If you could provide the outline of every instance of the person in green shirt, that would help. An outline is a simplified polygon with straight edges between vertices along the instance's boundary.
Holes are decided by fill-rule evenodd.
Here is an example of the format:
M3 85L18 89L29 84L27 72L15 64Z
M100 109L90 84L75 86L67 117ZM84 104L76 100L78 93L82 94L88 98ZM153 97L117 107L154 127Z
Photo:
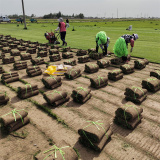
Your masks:
M109 45L110 41L109 42L110 38L108 36L107 38L106 32L102 31L101 31L97 33L96 36L96 52L98 53L99 46L100 46L103 52L103 55L106 56L111 56L107 54L107 49Z

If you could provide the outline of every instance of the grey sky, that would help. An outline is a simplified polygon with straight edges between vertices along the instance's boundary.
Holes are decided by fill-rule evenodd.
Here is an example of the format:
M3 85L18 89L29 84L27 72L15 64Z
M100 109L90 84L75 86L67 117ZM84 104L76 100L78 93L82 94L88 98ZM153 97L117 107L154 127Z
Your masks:
M160 17L160 0L24 0L25 10L26 15L29 15L34 14L37 16L43 16L44 14L55 13L61 11L61 13L70 15L75 14L83 13L86 16L91 16L96 17L94 16L103 17L112 17L117 18L117 9L118 11L118 18L125 17L153 17ZM0 0L0 15L4 15L17 14L19 15L22 14L22 5L21 0Z

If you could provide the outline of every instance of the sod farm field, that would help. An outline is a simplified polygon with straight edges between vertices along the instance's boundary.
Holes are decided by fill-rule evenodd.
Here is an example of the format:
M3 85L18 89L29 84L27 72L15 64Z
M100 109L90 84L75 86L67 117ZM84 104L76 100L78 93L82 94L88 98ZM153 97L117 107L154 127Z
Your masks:
M24 25L15 23L5 24L0 24L0 160L160 160L160 54L160 37L160 20L137 20L133 21L117 20L70 20L70 26L67 30L67 38L68 46L63 47L60 45L49 45L44 36L44 32L54 30L57 26L57 20L38 20L38 23L31 23L27 20L27 30L24 30ZM113 51L113 47L116 40L119 36L128 33L136 33L140 36L136 42L128 64L122 63L121 59L114 56ZM104 57L102 53L95 53L95 35L99 30L104 30L111 39L108 51L109 57ZM48 67L52 71L52 65L68 64L71 65L65 75L57 76L44 73ZM133 25L133 31L125 31L129 25ZM58 73L62 73L61 68ZM74 26L75 31L72 30Z
M117 39L124 34L129 34L136 33L139 35L139 39L135 42L135 46L131 55L131 56L135 56L139 57L146 58L150 61L160 63L160 20L151 19L147 20L145 19L135 20L117 19L103 20L97 19L99 20L84 19L86 20L70 20L70 26L67 30L66 40L69 46L73 48L79 48L84 49L95 48L95 36L97 32L101 31L105 31L110 38L110 44L108 50L113 51L113 47ZM47 41L44 36L44 34L47 30L49 32L57 28L58 22L57 20L50 20L38 19L38 23L29 23L29 20L27 20L27 30L23 30L24 25L20 24L17 25L16 21L13 19L11 24L0 24L0 34L8 35L8 34L14 37L19 38L26 40L36 41L46 43ZM130 25L134 26L132 31L127 31L126 28ZM71 31L74 27L75 31Z

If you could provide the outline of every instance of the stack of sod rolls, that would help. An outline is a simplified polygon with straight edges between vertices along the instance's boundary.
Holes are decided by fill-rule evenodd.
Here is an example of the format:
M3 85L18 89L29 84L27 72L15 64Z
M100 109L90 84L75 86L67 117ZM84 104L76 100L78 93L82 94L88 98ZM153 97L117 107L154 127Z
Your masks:
M8 64L16 62L15 61L14 57L12 56L8 57L4 57L2 58L3 64Z
M142 60L135 60L134 63L134 68L137 69L142 69L146 67L146 62Z
M36 53L36 48L28 48L27 51L27 53L34 54Z
M82 56L87 55L87 51L86 50L78 49L77 53L75 54L78 56Z
M50 55L49 57L51 62L60 61L61 59L61 58L60 54L53 54L55 55Z
M31 59L32 64L35 65L40 65L45 63L44 59L40 57L36 57L38 58Z
M29 112L27 112L23 109L18 110L16 109L12 110L11 112L7 113L6 114L1 116L0 119L0 121L2 125L2 129L8 132L9 133L18 129L29 123L29 118L27 117L28 113Z
M47 53L49 52L45 51L41 51L43 50L39 51L38 50L37 57L47 57Z
M12 43L19 45L21 44L20 41L17 40Z
M37 49L37 45L35 44L29 44L29 48L33 48Z
M26 69L27 67L27 62L25 61L16 61L13 65L14 69L17 70Z
M50 76L43 77L42 80L42 81L46 88L51 89L53 89L58 87L62 85L61 78L60 76L54 76L50 75Z
M65 47L67 48L62 48L62 52L71 52L71 48L69 47Z
M45 46L38 46L38 51L47 51L47 47Z
M73 56L72 52L65 52L61 54L63 55L62 56L64 59L73 58Z
M111 61L112 64L118 65L122 63L122 58L116 57L117 58L112 58Z
M88 53L97 53L95 48L90 48L89 50L88 48Z
M98 60L97 63L100 69L101 68L106 68L110 66L111 62L112 61L108 60L100 59L102 60Z
M58 107L57 106L66 102L70 99L67 93L67 92L62 91L52 90L53 91L48 91L43 94L44 99L46 100L48 104L54 107Z
M28 75L28 76L32 77L37 76L42 74L42 71L40 67L38 66L28 66L26 70L26 72Z
M59 54L59 53L58 49L49 49L49 55Z
M82 104L89 100L91 97L92 96L90 92L91 92L91 90L86 88L80 87L78 87L78 88L72 91L72 95L71 95L74 101L78 103L82 103Z
M74 58L73 60L69 60L64 62L65 65L69 65L74 66L76 65L76 60Z
M0 74L4 73L4 70L2 66L0 66Z
M1 81L3 84L8 83L14 82L19 80L19 76L18 72L10 72L6 73L3 73L1 77Z
M37 85L26 84L24 87L18 87L17 96L22 99L25 99L39 94L39 91Z
M108 72L108 79L115 81L119 80L123 78L123 74L121 69L116 69L110 72Z
M105 146L107 142L110 138L113 133L111 129L110 124L106 121L108 120L96 120L94 121L87 121L83 128L78 130L78 134L80 135L79 141L85 146L90 148L96 151L101 152Z
M52 147L48 148L44 151L39 153L35 156L36 160L46 160L44 159L49 160L78 160L78 156L76 152L73 147L72 147L65 142L62 142L58 144L54 144Z
M3 47L2 50L3 53L10 53L11 52L11 48L9 47Z
M22 42L21 45L27 47L29 47L29 44L25 42Z
M0 59L1 59L6 56L5 55L4 53L0 51Z
M32 59L32 57L30 53L22 53L20 54L21 60L28 60Z
M65 73L64 74L67 79L72 79L72 80L77 78L78 77L82 76L81 75L81 70L80 69L76 69L72 68L74 69L70 69Z
M51 49L59 49L61 47L57 45L53 45L52 47L51 45Z
M84 71L88 73L93 73L98 72L99 68L100 67L96 64L88 63L90 64L85 64L85 70Z
M90 52L89 55L89 57L95 60L102 59L103 57L103 53L94 53Z
M147 66L149 63L149 61L147 59L143 59L143 60Z
M125 65L121 65L120 68L124 74L129 74L134 72L134 66L132 64L132 66L128 64L123 64Z
M9 100L9 98L6 93L7 92L1 92L0 90L0 105L6 104Z
M91 86L91 87L96 88L100 88L105 86L108 85L108 77L107 76L103 76L95 75L90 78Z
M26 51L26 47L24 46L18 45L17 48L19 51Z
M20 56L20 51L17 49L12 49L10 53L12 57L13 56Z
M17 44L9 44L9 46L12 50L13 49L17 48Z
M85 56L78 57L78 62L81 63L85 63L90 61L89 55L85 55Z
M141 122L142 117L141 112L142 114L143 110L140 106L137 106L133 104L127 104L125 105L120 107L115 111L115 115L114 122L115 123L118 125L122 126L122 127L130 129L134 129L137 125L138 124Z
M144 80L142 80L142 88L144 88L151 92L155 92L159 90L160 88L160 80L155 77L152 77L148 78Z
M150 76L156 77L156 78L160 80L160 70L155 70L150 72Z
M142 87L137 87L133 86L131 87L127 87L125 90L125 94L124 92L125 98L126 100L131 101L135 103L141 103L146 99L147 95L147 90L145 89L140 88Z

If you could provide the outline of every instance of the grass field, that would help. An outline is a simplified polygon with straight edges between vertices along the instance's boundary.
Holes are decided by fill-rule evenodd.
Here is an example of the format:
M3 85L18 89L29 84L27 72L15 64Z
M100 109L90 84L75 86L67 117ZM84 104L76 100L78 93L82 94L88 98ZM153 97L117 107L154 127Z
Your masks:
M135 46L131 55L139 57L146 58L150 61L160 63L160 20L132 20L121 19L103 20L97 19L99 20L70 20L70 26L67 30L66 40L69 46L73 48L80 48L84 49L95 48L95 36L97 32L101 31L105 31L110 38L111 38L110 43L108 50L113 51L113 47L116 41L121 35L125 34L129 34L136 33L139 35L139 39L135 42ZM51 32L49 31L56 29L58 24L57 20L38 20L38 23L27 23L27 30L23 30L24 26L20 23L17 27L17 23L5 24L0 24L0 33L5 35L10 34L12 37L21 38L25 40L37 41L41 42L46 43L47 41L44 36L45 31ZM132 31L127 31L126 28L130 25L134 26ZM72 31L73 27L77 31Z

